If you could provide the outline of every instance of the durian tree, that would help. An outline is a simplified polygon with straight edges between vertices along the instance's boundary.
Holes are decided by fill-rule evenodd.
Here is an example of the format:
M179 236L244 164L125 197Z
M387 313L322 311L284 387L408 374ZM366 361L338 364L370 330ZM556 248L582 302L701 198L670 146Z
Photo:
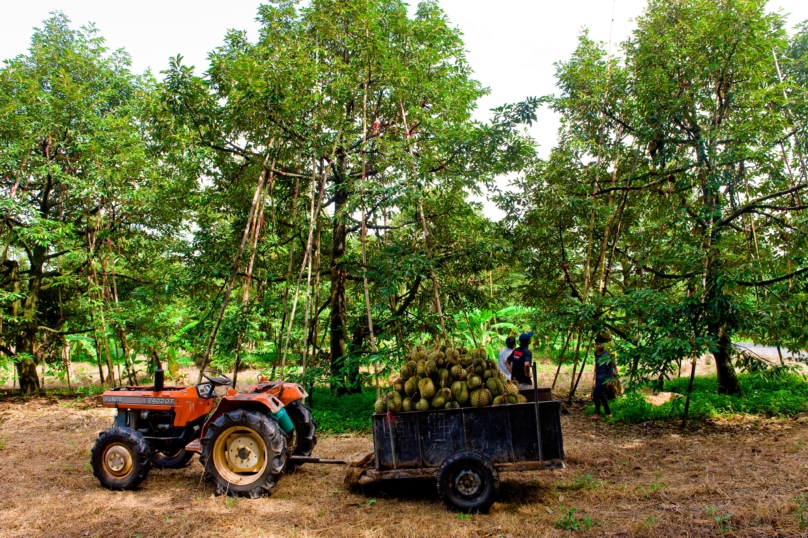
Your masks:
M788 325L805 335L804 299L807 248L804 198L808 183L805 173L805 92L798 74L804 30L788 42L782 15L767 12L764 2L749 0L667 2L651 0L619 56L609 57L605 47L583 34L572 58L557 65L558 96L547 99L561 118L558 147L518 184L523 191L508 200L512 213L509 221L516 243L527 245L521 257L535 285L525 295L526 301L565 314L585 336L608 327L618 337L619 357L640 380L667 374L681 361L710 350L716 358L719 392L741 393L733 361L733 335L753 335L758 322L767 318L776 302L789 318L769 325L775 331L765 340L794 343L785 329Z

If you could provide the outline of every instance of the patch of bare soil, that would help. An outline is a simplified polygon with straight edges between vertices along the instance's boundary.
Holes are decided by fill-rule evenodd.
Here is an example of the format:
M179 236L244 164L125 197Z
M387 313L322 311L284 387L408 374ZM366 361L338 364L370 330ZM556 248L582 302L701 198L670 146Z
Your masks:
M153 471L140 489L132 492L112 492L100 487L89 466L90 450L98 432L111 426L113 411L101 408L97 398L79 402L41 398L29 400L0 399L0 537L42 536L195 537L332 536L461 537L480 536L800 536L806 532L800 527L802 508L795 499L806 498L808 419L781 421L759 419L713 422L684 434L673 425L621 426L592 422L574 409L563 420L568 466L565 470L503 474L499 500L488 515L461 516L445 509L438 500L433 481L391 482L367 486L355 493L343 488L343 466L305 465L296 474L283 477L270 497L255 500L215 497L196 459L186 470ZM323 436L314 453L324 457L342 457L373 448L369 436Z

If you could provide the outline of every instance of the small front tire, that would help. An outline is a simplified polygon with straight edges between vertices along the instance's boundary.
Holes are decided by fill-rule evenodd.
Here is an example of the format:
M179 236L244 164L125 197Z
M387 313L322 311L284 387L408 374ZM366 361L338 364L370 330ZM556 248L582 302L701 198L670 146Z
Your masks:
M151 464L151 451L148 443L141 434L130 428L116 427L101 433L98 438L91 452L91 460L94 474L103 486L113 490L127 490L136 489L147 477Z
M471 452L459 452L450 456L443 462L438 471L438 480L437 487L440 498L448 507L463 512L476 512L487 513L495 500L499 490L499 475L492 462L484 456Z
M317 443L316 430L316 425L313 420L311 409L303 404L301 400L296 400L286 405L285 408L294 426L294 439L295 443L291 451L291 455L300 456L310 456ZM287 465L290 471L304 464L301 463L294 463L290 460Z

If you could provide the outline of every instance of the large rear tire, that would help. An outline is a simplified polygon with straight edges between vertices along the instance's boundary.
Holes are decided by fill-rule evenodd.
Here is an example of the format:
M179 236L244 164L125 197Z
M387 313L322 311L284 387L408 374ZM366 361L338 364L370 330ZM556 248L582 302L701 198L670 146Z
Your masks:
M136 489L147 477L151 464L151 450L148 443L141 434L130 428L115 427L100 434L91 452L91 458L93 473L103 486L113 490L127 490Z
M239 409L225 413L216 419L210 424L201 440L202 450L200 460L204 467L205 476L216 488L216 493L257 498L267 493L274 487L283 471L287 457L285 436L276 421L270 417L259 412Z
M316 430L316 425L312 417L311 409L304 405L301 400L295 400L285 406L286 411L295 427L295 442L291 451L291 455L300 456L310 456L312 453L317 443ZM304 464L300 463L294 463L290 460L287 464L290 471Z

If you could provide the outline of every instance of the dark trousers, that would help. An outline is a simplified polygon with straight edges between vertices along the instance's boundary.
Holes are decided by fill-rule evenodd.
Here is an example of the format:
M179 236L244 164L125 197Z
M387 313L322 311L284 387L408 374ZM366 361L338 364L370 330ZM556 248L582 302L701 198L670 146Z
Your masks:
M607 398L606 379L597 379L593 393L595 408L595 414L600 414L600 406L602 404L607 415L611 414Z

